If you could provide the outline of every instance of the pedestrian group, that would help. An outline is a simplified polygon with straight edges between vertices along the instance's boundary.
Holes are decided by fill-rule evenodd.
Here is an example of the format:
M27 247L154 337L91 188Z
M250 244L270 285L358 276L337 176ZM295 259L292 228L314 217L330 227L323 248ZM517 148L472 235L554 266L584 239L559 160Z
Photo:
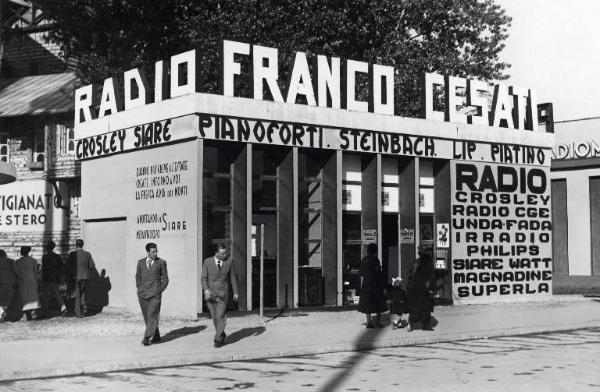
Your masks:
M4 250L0 249L0 320L4 321L17 296L22 307L17 310L19 320L24 313L28 320L52 316L54 304L62 316L67 316L67 305L63 296L72 301L74 316L85 317L88 312L86 296L89 281L95 264L91 253L83 249L84 241L79 239L75 241L76 250L70 253L66 260L54 252L56 244L51 240L46 242L41 265L30 255L31 246L22 246L20 250L21 257L15 261L9 258ZM394 278L388 291L380 262L377 256L378 250L376 243L367 244L367 253L360 263L361 289L358 310L366 315L366 328L383 328L381 314L389 310L386 302L390 302L391 325L393 329L407 327L408 332L416 328L431 331L437 322L431 315L433 311L433 295L435 288L435 278L431 255L420 245L418 249L418 256L412 266L406 283L400 278ZM234 302L238 301L238 288L234 265L224 244L216 244L214 255L205 259L202 266L201 280L206 304L215 328L214 345L219 348L225 344L226 311L231 295ZM166 261L158 257L158 248L156 243L146 243L146 256L138 260L135 277L138 298L145 325L145 330L142 344L147 346L161 342L159 323L162 295L169 283ZM403 314L409 314L407 322L401 319Z
M77 317L84 317L88 312L86 297L86 286L95 265L91 254L83 249L84 241L78 238L75 242L76 250L70 253L66 260L54 252L56 245L54 241L48 240L44 245L44 253L40 263L30 255L32 248L28 246L21 246L20 251L21 257L15 261L7 256L6 252L0 248L0 322L9 319L17 321L25 314L27 320L51 317L57 313L64 317L67 313L67 303L73 303L72 310Z
M366 328L382 328L381 314L388 310L387 299L389 297L390 305L391 325L393 329L406 327L409 332L416 328L428 331L433 330L438 321L430 315L434 309L433 298L436 284L432 258L428 251L421 245L418 249L418 256L411 267L407 283L398 277L392 279L391 289L386 289L386 282L382 271L381 264L377 256L378 249L376 244L372 243L367 245L367 254L361 261L359 273L361 277L361 289L358 310L366 315ZM402 319L403 314L409 314L406 324Z

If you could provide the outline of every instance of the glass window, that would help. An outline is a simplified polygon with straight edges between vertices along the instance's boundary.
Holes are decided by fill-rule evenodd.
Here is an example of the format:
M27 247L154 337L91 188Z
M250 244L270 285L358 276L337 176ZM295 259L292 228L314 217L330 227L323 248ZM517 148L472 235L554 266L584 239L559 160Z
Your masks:
M420 186L419 195L419 211L422 213L434 213L434 186L433 165L433 161L429 160L420 160L420 177L419 182Z
M34 162L44 162L45 158L45 127L40 127L35 130L34 137L33 154L33 158L32 156Z
M273 211L277 209L277 180L278 168L282 160L282 153L281 149L258 146L253 148L252 157L252 202L254 211Z
M223 243L230 246L231 240L232 180L231 169L233 161L235 158L235 148L238 146L215 145L208 142L204 144L203 155L203 223L204 237L203 246L205 255L212 255L214 251L214 245L218 243Z
M73 126L69 126L58 124L57 126L57 130L60 136L60 151L61 155L73 155L75 152L74 129Z

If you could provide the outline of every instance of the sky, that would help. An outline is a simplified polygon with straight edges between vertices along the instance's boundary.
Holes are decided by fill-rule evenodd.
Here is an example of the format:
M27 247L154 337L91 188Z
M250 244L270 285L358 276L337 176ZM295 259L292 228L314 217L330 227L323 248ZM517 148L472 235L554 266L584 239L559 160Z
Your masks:
M552 102L554 110L554 120L558 121L600 116L600 0L496 0L513 19L509 32L510 36L506 41L506 46L500 58L513 66L507 72L512 77L505 83L536 89L539 103Z

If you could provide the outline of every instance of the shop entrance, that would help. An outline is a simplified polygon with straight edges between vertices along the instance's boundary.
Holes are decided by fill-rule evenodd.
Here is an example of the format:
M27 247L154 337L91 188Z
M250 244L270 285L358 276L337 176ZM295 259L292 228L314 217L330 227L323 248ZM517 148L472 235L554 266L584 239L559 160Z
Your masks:
M280 166L286 153L282 149L263 146L254 146L252 153L252 271L252 309L260 308L260 256L263 255L264 265L264 307L273 308L278 306L278 296L279 242L279 194ZM261 250L260 226L264 224L264 237L262 241L264 246Z

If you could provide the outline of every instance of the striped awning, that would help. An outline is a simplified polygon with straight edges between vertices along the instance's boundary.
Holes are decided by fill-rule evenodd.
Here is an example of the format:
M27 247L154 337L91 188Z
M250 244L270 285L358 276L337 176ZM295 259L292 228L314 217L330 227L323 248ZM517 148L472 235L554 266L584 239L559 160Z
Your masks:
M0 117L13 117L29 115L43 115L65 113L73 110L74 106L73 102L75 89L78 84L78 79L74 73L60 73L58 74L50 74L30 76L15 78L0 79Z

